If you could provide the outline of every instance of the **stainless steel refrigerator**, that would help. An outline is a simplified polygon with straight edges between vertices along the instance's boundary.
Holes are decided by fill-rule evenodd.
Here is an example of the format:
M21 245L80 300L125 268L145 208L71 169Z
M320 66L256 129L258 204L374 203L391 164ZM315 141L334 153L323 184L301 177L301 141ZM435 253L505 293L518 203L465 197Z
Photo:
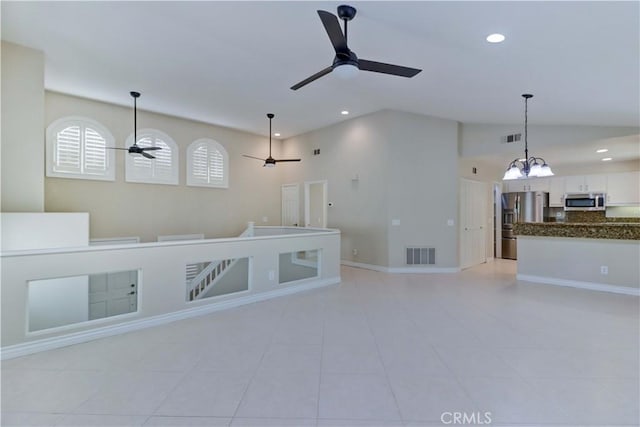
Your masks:
M511 259L517 259L517 242L516 237L513 233L513 224L520 222L543 222L548 217L549 197L549 192L515 192L502 194L502 258Z

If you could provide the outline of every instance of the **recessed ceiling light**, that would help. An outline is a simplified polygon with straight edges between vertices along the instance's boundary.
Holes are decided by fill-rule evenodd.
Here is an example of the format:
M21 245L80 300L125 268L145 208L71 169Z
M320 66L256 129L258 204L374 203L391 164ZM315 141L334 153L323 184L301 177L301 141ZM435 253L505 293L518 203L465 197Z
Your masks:
M278 137L282 135L279 133L274 133L274 136Z
M500 43L504 41L505 40L505 36L501 34L497 33L493 33L495 34L491 34L486 37L486 40L491 43Z
M610 161L613 159L609 157L606 158L602 158L601 161Z
M598 153L603 153L608 152L608 149L604 148L603 149L599 149L595 151Z
M344 115L348 115L349 113L349 111L345 110L341 111L341 114Z

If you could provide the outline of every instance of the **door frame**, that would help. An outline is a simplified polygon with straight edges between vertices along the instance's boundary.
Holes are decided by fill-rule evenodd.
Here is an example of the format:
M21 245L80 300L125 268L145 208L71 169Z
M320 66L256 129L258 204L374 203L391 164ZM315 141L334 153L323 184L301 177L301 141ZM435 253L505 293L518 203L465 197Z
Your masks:
M305 195L305 205L304 209L305 227L308 227L310 224L310 189L311 185L318 184L323 184L322 201L322 208L323 220L321 225L322 229L327 227L327 218L328 210L327 208L328 204L327 200L328 194L328 180L317 180L313 181L304 181Z

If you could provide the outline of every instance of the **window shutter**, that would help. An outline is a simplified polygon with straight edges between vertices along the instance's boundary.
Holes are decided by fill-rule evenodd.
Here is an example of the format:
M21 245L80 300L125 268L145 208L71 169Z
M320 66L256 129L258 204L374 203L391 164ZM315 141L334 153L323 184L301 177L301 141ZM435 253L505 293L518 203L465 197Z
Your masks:
M104 174L107 169L106 141L98 132L86 126L84 133L84 169L87 174Z
M153 173L154 178L164 181L170 181L173 175L173 161L172 163L173 153L171 147L161 140L156 138L154 146L162 148L161 150L154 151L153 155L157 158L152 161Z
M106 180L115 180L114 152L106 148L114 145L114 140L109 131L100 124L92 119L81 117L65 117L50 124L47 129L46 147L46 172L48 176L67 178Z
M210 151L209 162L209 183L222 184L224 179L224 159L222 154L218 149L214 149Z
M187 148L187 185L226 188L228 187L228 156L223 146L211 139L204 138L195 141Z
M81 149L80 126L69 126L56 134L56 139L54 147L55 153L55 160L54 171L57 172L81 173Z
M206 145L200 143L197 149L193 150L191 161L191 175L193 179L201 183L208 183L208 151Z
M177 145L166 135L161 132L154 129L147 129L140 131L138 138L137 145L141 147L158 147L162 149L147 152L155 157L155 159L149 159L139 154L131 155L126 158L126 180L130 182L150 183L159 184L178 184L178 158ZM133 141L132 135L127 141L126 145L131 145Z

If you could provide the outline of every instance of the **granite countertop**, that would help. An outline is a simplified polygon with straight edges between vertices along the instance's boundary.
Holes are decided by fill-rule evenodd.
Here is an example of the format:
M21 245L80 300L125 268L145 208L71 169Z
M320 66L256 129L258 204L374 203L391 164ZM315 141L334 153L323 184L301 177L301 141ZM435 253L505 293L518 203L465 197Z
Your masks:
M513 229L515 235L532 236L566 237L581 238L610 239L627 240L640 240L640 222L635 222L546 222L542 223L515 223Z

